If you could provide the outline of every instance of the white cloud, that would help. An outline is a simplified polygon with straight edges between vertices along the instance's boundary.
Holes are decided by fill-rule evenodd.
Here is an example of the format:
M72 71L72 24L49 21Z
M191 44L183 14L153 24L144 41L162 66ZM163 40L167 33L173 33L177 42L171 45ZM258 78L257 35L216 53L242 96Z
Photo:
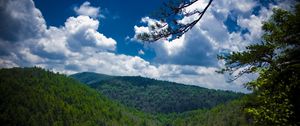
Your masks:
M252 10L256 5L257 4L256 1L248 0L241 0L237 1L232 1L232 3L235 8L236 9L240 11L245 13L246 12L252 11Z
M59 27L52 27L47 28L43 17L39 10L34 5L33 0L23 0L21 1L5 1L5 4L10 5L4 7L0 6L0 9L6 11L0 12L1 21L0 26L6 30L0 32L0 67L27 66L39 66L48 69L69 74L77 72L90 71L114 75L135 75L196 85L204 87L219 89L225 89L239 91L244 91L240 82L230 84L226 83L226 75L218 74L214 71L217 70L215 55L220 49L239 50L245 46L239 42L244 41L245 37L238 32L229 33L223 23L230 11L222 6L217 5L220 3L228 6L226 2L218 1L203 18L202 23L196 25L196 27L182 37L171 42L164 40L159 43L155 43L147 46L153 48L157 53L157 60L167 60L171 62L162 64L153 64L137 56L130 56L122 54L114 54L117 42L112 38L107 37L98 31L100 22L94 18L99 16L100 7L92 7L87 1L78 8L74 9L78 15L77 17L69 17L63 26ZM247 20L263 20L259 16L250 18L248 16L239 18L242 27L252 31L257 29L252 24L246 25ZM135 26L135 31L137 32L150 30L146 27L141 27ZM151 23L155 21L148 18L144 18L144 22ZM245 11L247 6L244 8L237 7L237 9L245 9L239 12L246 13ZM224 17L217 15L227 13ZM16 29L23 32L15 33ZM182 61L177 64L173 64L175 62ZM3 21L8 25L3 25ZM141 55L144 50L140 50ZM17 15L18 18L12 18ZM11 38L5 35L11 35ZM204 64L211 64L206 66Z
M116 40L107 37L101 33L98 32L99 22L98 20L82 15L75 17L69 17L65 23L65 25L60 27L55 27L51 26L48 28L46 28L46 24L42 15L39 10L35 8L34 4L32 0L23 0L18 2L14 1L4 1L5 6L1 6L1 10L6 10L2 13L0 13L0 17L9 17L7 18L3 18L5 22L13 22L11 23L6 23L9 25L3 25L3 28L7 31L0 31L4 33L2 34L12 35L12 39L0 36L1 57L2 61L12 60L20 66L24 66L32 64L37 64L57 62L59 61L50 61L53 60L63 60L58 63L63 63L62 61L67 59L69 57L76 57L84 51L100 52L105 51L114 51L116 48ZM23 32L12 34L15 30ZM15 15L19 16L16 18L9 18ZM14 27L18 28L20 29L14 29ZM20 61L22 60L26 62Z
M38 63L43 61L44 60L40 57L36 55L31 53L29 48L22 48L19 52L21 55L21 59L22 57L25 61L33 63Z
M56 71L63 72L70 74L77 72L84 71L88 71L102 73L111 75L132 76L141 76L153 78L175 82L199 86L208 88L238 91L242 91L247 92L241 85L236 83L228 84L224 75L216 73L217 68L211 67L194 66L182 65L174 65L166 64L154 65L149 62L144 60L137 56L118 55L113 53L107 52L98 52L100 53L95 53L81 54L75 57L70 58L63 63L53 64L41 64L40 66L51 69Z
M62 60L68 57L76 56L84 51L91 51L95 52L100 51L114 51L116 48L116 41L113 39L105 36L97 31L99 25L99 21L91 18L87 16L80 16L76 17L69 17L65 23L65 26L61 27L51 27L47 29L43 37L40 38L35 41L37 45L32 47L39 51L34 52L38 55L41 55L49 59L60 59Z
M228 1L214 1L202 18L193 28L184 35L177 39L171 41L165 40L159 40L157 43L146 46L152 48L156 51L156 61L161 63L165 63L185 65L215 66L214 67L218 66L216 58L218 53L223 50L236 51L241 51L245 49L245 47L251 43L259 41L260 37L263 33L261 29L262 23L267 20L270 16L272 12L272 8L261 7L259 15L253 15L254 7L259 6L257 1L251 0L243 0L238 2L235 0ZM225 22L229 16L238 17L236 26L242 29L231 32L229 31ZM187 12L197 9L201 10L204 8L208 1L199 0L194 4L186 9ZM150 31L148 27L144 26L134 26L135 33L135 39L137 34ZM145 17L140 20L149 26L158 20ZM196 17L188 17L181 20L182 23L188 23ZM242 33L242 30L246 30L250 33Z
M270 16L271 16L273 12L271 10L273 9L267 9L264 7L260 10L259 15L256 16L252 14L250 17L246 18L240 16L239 18L238 16L237 22L240 27L249 31L249 33L245 35L246 39L253 42L255 41L259 41L260 38L263 33L262 29L261 28L263 25L263 21L267 21Z
M100 49L105 50L115 50L116 41L114 39L105 37L105 36L97 31L97 30L99 26L99 21L97 20L92 19L86 16L80 16L76 17L69 17L65 24L65 28L62 29L66 31L65 32L69 37L68 44L71 48L75 49L74 48L78 49L85 46L89 46L93 47L95 46Z
M139 50L138 53L140 55L144 55L146 53L142 50Z
M19 0L21 1L11 0L5 0L0 2L0 11L1 9L0 16L1 21L0 26L0 39L1 45L0 43L1 50L6 48L1 46L5 46L9 47L13 46L18 42L23 40L36 38L42 36L46 28L45 21L41 13L38 9L34 8L34 4L33 1Z
M82 15L89 16L93 18L96 18L100 16L100 17L105 18L105 16L103 15L98 14L100 13L100 7L95 7L91 6L91 3L87 1L85 2L78 8L79 7L74 7L74 11L78 14L76 15Z

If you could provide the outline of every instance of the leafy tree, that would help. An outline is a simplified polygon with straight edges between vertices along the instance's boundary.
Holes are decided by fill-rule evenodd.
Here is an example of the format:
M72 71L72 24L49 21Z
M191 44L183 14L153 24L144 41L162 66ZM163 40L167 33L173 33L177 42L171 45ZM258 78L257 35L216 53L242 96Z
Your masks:
M225 68L220 71L221 72L238 73L234 75L236 79L246 73L259 73L259 77L254 81L245 84L245 86L253 91L253 97L247 107L246 111L253 116L255 123L259 125L300 125L300 108L299 104L300 90L300 83L299 79L300 75L300 11L300 6L298 3L295 7L294 12L290 12L282 9L273 9L274 13L268 22L265 22L262 28L265 32L260 43L247 46L246 51L238 52L234 52L228 55L222 55L218 58L226 61Z
M154 23L149 26L149 32L145 32L137 34L137 39L148 42L153 42L163 38L171 38L171 40L177 38L181 36L192 28L196 23L200 21L206 11L211 4L213 0L209 0L209 1L206 6L203 10L200 10L196 9L191 11L187 11L188 7L194 4L200 0L172 0L167 3L164 3L164 7L160 9L157 15L158 16L154 16L155 19L159 19ZM186 17L195 17L191 22L185 23L181 22L181 20Z

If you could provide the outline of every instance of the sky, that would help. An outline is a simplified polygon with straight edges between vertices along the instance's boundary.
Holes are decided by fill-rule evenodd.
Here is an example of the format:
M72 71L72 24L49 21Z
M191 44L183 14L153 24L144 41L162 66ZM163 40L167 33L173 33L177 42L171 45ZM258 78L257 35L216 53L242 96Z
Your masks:
M230 90L240 92L249 92L243 87L243 83L253 80L257 74L243 76L233 82L228 82L230 76L227 74L219 74L215 72L224 66L224 61L217 61L217 55L234 51L243 51L247 45L260 42L263 32L261 28L262 24L272 15L272 8L292 9L294 1L290 0L280 0L275 2L252 0L214 0L212 4L199 22L189 31L178 39L172 40L163 39L153 43L144 43L136 39L136 34L149 31L148 26L157 20L152 18L153 13L157 10L162 7L163 0L132 0L128 1L122 0L11 0L1 0L0 5L0 68L23 67L28 67L37 66L57 72L69 75L74 73L87 71L101 73L110 75L133 76L140 76L199 86L213 89ZM200 0L186 10L202 9L207 4L208 0ZM192 19L184 19L183 23Z

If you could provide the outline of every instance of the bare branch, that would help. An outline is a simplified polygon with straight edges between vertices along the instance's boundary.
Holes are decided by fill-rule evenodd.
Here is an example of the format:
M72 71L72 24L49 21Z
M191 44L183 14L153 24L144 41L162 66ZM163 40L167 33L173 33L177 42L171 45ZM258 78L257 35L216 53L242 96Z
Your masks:
M151 29L149 33L141 33L138 35L136 36L139 38L136 38L145 42L154 42L163 38L167 38L171 37L171 39L179 38L180 37L195 26L201 19L208 8L211 4L213 0L210 0L206 6L202 11L196 10L190 12L184 13L183 10L188 7L197 2L199 0L194 0L188 2L186 1L182 3L177 7L174 7L174 5L169 5L165 4L165 6L167 6L172 10L170 13L164 12L162 12L162 16L160 20L163 21L167 21L170 17L173 18L172 16L179 15L183 16L184 17L197 16L197 18L191 22L190 23L182 24L184 23L179 23L176 18L171 20L161 27L152 27L155 29Z

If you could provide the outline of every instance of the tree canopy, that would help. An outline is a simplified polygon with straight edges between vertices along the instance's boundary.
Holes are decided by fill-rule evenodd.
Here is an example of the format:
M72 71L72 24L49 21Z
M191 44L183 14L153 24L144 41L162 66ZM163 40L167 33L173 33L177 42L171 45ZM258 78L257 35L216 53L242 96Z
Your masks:
M247 46L245 51L239 52L234 52L228 55L219 56L218 58L226 61L225 68L220 71L232 73L237 72L235 79L247 73L259 73L259 77L253 81L245 84L245 86L253 91L253 96L247 107L246 111L252 115L256 124L265 125L300 125L300 120L299 116L300 110L299 102L300 92L299 93L300 85L299 79L300 75L300 41L299 37L300 33L300 6L298 3L295 7L294 12L290 12L282 9L273 9L274 13L267 23L266 21L262 28L265 31L262 37L261 43L251 45Z
M209 109L221 104L229 102L235 99L239 99L245 95L245 94L228 91L217 90L204 88L196 86L188 85L165 81L163 81L147 78L136 76L110 76L101 74L84 72L82 73L78 73L70 76L88 85L92 88L95 89L108 98L113 99L129 107L133 107L145 112L152 113L179 113L199 109Z

